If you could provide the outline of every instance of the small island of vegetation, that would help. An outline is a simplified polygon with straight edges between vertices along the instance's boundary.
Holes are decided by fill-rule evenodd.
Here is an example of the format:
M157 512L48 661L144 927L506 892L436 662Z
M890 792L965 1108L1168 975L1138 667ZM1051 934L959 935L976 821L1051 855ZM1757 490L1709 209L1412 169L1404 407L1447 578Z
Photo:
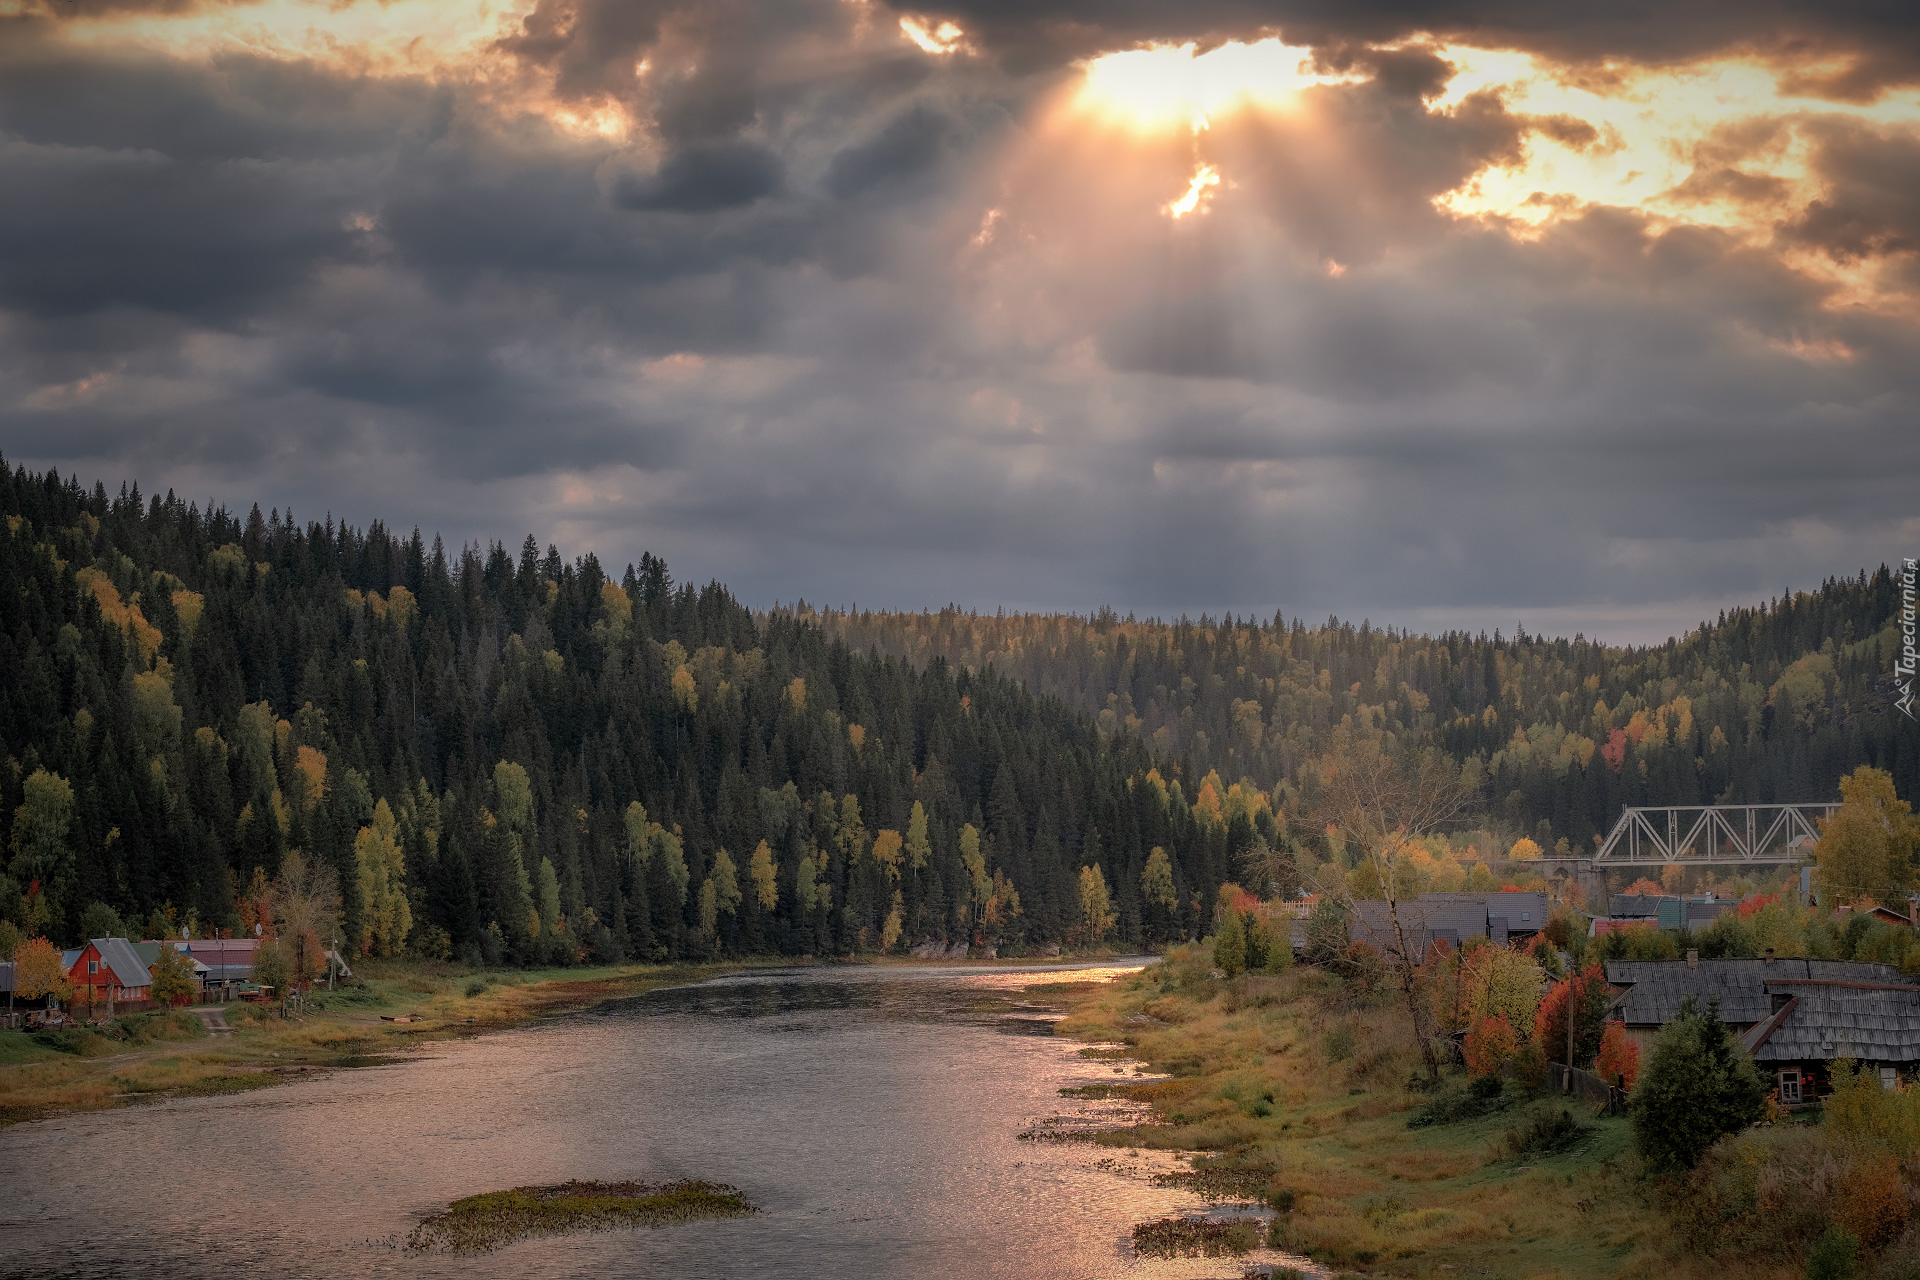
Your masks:
M558 1185L528 1186L470 1196L454 1201L448 1209L423 1221L408 1237L408 1249L469 1254L487 1252L524 1239L580 1232L667 1226L696 1221L749 1216L757 1211L734 1186L695 1179L664 1183L570 1181Z

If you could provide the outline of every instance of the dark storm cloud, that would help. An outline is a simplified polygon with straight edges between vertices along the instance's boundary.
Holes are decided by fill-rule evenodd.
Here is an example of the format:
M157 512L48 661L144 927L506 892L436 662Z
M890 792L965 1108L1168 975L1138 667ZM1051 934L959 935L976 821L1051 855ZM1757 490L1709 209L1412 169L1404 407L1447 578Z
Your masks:
M736 141L687 147L673 153L655 174L643 178L626 176L616 185L615 199L623 208L704 213L751 203L776 192L782 184L783 166L778 156L764 146Z
M936 167L957 132L952 121L924 104L914 104L887 123L875 134L836 153L828 166L825 186L830 193L842 199L857 196L883 184L920 175Z
M1671 602L1764 593L1901 553L1919 455L1920 368L1910 319L1848 300L1791 255L1847 265L1914 292L1920 156L1912 129L1847 120L1754 118L1704 140L1680 200L1748 206L1771 241L1599 207L1522 236L1443 213L1434 200L1542 137L1593 151L1611 143L1578 117L1522 115L1493 91L1430 110L1453 70L1434 49L1364 47L1415 30L1478 35L1570 58L1661 57L1802 37L1853 87L1899 74L1912 33L1867 9L1601 9L1526 5L981 4L912 12L957 19L977 55L927 56L898 38L882 4L544 1L489 51L491 79L378 77L353 64L237 54L183 58L62 42L54 20L0 28L0 446L10 458L224 498L513 540L524 529L618 563L652 548L689 578L720 575L749 597L1188 611L1538 609L1581 619ZM1248 37L1270 28L1315 45L1320 67L1358 80L1313 90L1298 111L1221 115L1206 132L1136 140L1047 125L1069 59L1138 40ZM1803 138L1823 194L1797 205L1753 160ZM1175 224L1163 211L1203 161L1225 175L1206 214ZM625 140L555 126L554 103L584 115L613 104L639 124Z

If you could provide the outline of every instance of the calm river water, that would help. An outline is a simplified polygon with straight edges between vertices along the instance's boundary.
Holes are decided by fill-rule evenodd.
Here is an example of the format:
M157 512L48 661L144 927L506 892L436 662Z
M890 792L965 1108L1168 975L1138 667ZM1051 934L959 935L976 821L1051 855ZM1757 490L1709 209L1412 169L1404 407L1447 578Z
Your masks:
M1074 1278L1240 1276L1237 1260L1136 1260L1127 1242L1135 1221L1204 1207L1181 1191L1150 1185L1155 1157L1084 1145L1017 1141L1035 1123L1100 1108L1059 1097L1060 1087L1115 1077L1115 1064L1082 1058L1075 1043L1050 1036L1041 1010L1018 1007L1021 987L1061 969L838 969L766 971L653 993L527 1028L432 1047L430 1058L355 1070L238 1097L184 1101L24 1124L0 1131L0 1276L68 1277L649 1276L796 1280L803 1277ZM576 1178L654 1180L700 1177L737 1184L763 1212L745 1220L522 1242L478 1259L409 1255L397 1247L416 1220L464 1194ZM1073 973L1109 977L1134 965Z

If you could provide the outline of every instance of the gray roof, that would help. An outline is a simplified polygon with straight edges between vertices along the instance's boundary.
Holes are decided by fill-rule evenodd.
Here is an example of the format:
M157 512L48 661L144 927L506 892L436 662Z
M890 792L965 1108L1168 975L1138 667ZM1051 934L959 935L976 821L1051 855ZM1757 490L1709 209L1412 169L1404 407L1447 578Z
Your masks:
M1488 918L1506 918L1509 931L1519 933L1537 932L1545 926L1550 908L1547 894L1535 891L1498 891L1485 893L1471 892L1432 893L1420 895L1421 902L1472 902L1482 904Z
M1431 942L1444 941L1457 945L1469 937L1487 934L1487 909L1477 901L1437 901L1422 898L1398 903L1400 925L1417 960L1423 960ZM1399 950L1387 902L1376 900L1355 902L1349 921L1350 940L1366 943L1384 954L1397 954Z
M239 981L251 978L253 970L253 959L259 945L257 938L192 940L184 944L194 959L206 967L205 979L209 982Z
M1664 1024L1678 1014L1682 1002L1691 995L1703 1006L1716 997L1723 1022L1746 1025L1758 1022L1773 1013L1773 1001L1767 989L1768 982L1795 979L1906 984L1906 978L1890 966L1872 963L1795 959L1700 960L1695 966L1683 961L1610 961L1604 966L1608 983L1626 989L1615 1004L1627 1025L1648 1026Z
M122 938L91 939L91 945L98 950L107 969L121 987L151 986L152 978L148 967L142 963L129 940Z
M1723 912L1738 905L1733 899L1718 899L1711 901L1690 901L1685 904L1685 921L1688 928L1710 925Z
M1792 995L1793 1006L1753 1053L1756 1061L1766 1063L1829 1061L1842 1056L1877 1062L1910 1063L1920 1060L1920 987L1905 984L1841 983L1809 983L1775 986L1774 993Z

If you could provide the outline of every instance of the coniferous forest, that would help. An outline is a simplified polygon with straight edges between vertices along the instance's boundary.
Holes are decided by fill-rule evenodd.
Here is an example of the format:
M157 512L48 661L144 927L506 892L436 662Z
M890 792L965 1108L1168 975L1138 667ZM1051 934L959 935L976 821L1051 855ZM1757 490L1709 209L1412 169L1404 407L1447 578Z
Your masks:
M1531 637L1416 636L1332 622L1140 623L1111 617L754 613L719 584L678 584L655 556L618 570L535 544L448 549L437 538L220 510L1 466L0 811L7 823L0 920L72 939L90 905L203 931L247 929L270 882L296 852L338 875L345 940L357 951L517 962L868 952L931 942L1032 950L1077 942L1110 912L1108 939L1137 947L1200 931L1218 889L1257 851L1314 847L1315 764L1343 735L1374 734L1445 750L1481 802L1474 821L1555 843L1591 841L1626 803L1823 798L1856 763L1886 767L1911 795L1920 765L1884 694L1897 592L1885 571L1729 616L1677 643L1639 650Z
M676 584L655 557L612 575L590 555L570 562L533 544L449 553L439 540L220 511L14 471L0 479L0 597L6 600L0 811L12 817L0 903L22 926L72 938L96 901L136 921L159 909L196 928L240 928L291 850L336 868L346 936L364 950L409 950L498 961L840 952L940 941L1030 949L1067 939L1082 914L1083 867L1097 868L1121 938L1134 943L1190 931L1230 867L1226 827L1201 827L1177 789L1160 782L1142 745L1001 676L856 653L809 621L755 616L719 585Z

